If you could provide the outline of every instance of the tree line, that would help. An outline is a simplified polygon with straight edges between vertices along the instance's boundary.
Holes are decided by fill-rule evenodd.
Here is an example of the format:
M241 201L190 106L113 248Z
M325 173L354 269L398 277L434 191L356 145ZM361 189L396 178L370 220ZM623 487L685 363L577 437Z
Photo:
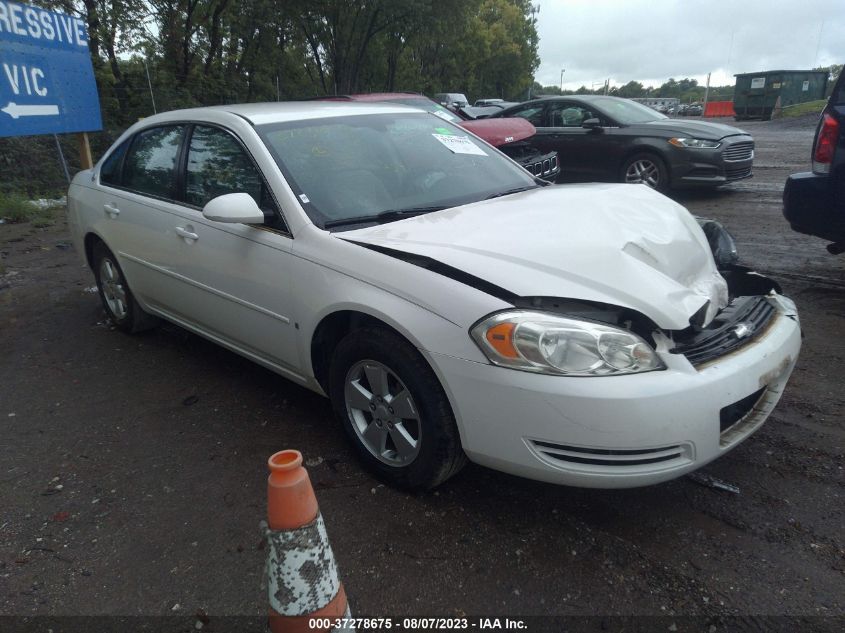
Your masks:
M91 57L100 98L104 132L90 136L96 160L124 128L156 111L228 103L286 100L326 95L384 91L463 92L470 96L514 98L527 92L539 63L537 26L532 0L39 0L39 6L82 18L87 24ZM48 137L0 138L0 191L23 190L30 195L61 190L66 186L53 139ZM78 168L74 137L61 138L72 171Z
M479 96L511 97L526 90L538 65L536 20L530 0L234 0L52 0L53 8L82 17L88 25L90 46L106 127L120 126L151 113L153 99L158 110L225 103L284 100L324 95L379 91L464 92Z
M609 87L607 91L608 95L626 98L644 98L648 97L663 98L678 98L681 103L702 102L705 94L706 87L693 78L685 78L678 80L671 78L659 86L646 86L641 82L633 80L621 85ZM558 86L543 86L535 81L532 87L533 95L590 94L605 94L605 87L603 83L599 88L582 86L578 90L572 91L563 90ZM717 86L710 85L708 99L712 101L725 100L733 100L735 85ZM826 71L828 75L828 82L826 94L829 95L843 67L840 63L825 67L818 67L813 70Z

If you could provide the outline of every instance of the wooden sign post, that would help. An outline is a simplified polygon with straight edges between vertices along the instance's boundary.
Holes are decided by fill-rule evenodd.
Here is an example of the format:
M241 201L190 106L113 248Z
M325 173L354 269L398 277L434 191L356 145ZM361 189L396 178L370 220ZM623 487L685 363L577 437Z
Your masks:
M83 132L78 135L80 155L80 165L82 170L91 169L93 165L92 155L88 136L87 132Z

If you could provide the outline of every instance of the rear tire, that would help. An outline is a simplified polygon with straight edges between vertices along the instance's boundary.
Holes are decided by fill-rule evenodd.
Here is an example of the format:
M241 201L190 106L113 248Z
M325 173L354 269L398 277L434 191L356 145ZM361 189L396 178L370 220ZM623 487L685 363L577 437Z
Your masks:
M664 161L655 154L646 152L633 155L626 160L621 169L621 182L632 184L644 184L658 191L665 191L668 187L669 173Z
M378 478L394 486L410 490L427 490L436 487L457 473L466 462L455 421L446 395L430 366L413 346L392 331L379 327L368 327L351 332L337 346L332 359L329 378L329 394L335 414L346 432L364 466Z
M109 250L103 242L98 242L93 249L93 267L100 298L105 312L118 329L128 333L136 333L154 327L158 322L157 318L147 313L139 306L132 293L114 254Z

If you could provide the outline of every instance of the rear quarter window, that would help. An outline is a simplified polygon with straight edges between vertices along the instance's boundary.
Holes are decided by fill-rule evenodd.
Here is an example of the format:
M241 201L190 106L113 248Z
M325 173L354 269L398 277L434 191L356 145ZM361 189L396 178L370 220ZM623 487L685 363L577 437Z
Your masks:
M111 153L104 162L100 170L100 182L104 184L119 185L121 180L121 170L125 154L130 142L131 141L127 140Z

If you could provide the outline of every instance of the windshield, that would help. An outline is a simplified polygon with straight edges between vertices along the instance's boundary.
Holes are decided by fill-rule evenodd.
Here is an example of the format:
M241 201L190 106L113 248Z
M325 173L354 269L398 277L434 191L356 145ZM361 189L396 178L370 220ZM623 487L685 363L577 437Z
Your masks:
M429 114L410 112L406 114L375 114L315 119L264 125L257 129L312 221L322 228L388 221L411 215L469 203L512 191L539 186L530 174L460 128Z
M604 113L623 125L629 125L639 123L643 123L665 119L669 118L668 117L644 105L630 100L611 97L598 97L590 100L590 103L599 107Z

